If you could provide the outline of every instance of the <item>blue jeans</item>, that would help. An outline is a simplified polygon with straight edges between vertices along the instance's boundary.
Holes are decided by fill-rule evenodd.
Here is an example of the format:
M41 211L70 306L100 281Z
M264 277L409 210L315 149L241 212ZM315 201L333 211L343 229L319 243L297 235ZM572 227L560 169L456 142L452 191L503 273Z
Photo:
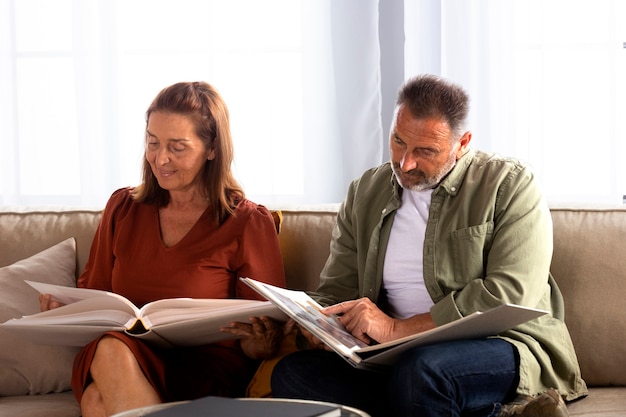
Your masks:
M321 350L304 350L293 353L280 360L273 371L271 382L273 397L307 399L339 403L362 409L374 417L393 416L445 417L450 416L477 417L497 416L502 404L514 398L519 378L518 368L519 360L516 349L509 343L501 339L489 338L477 340L454 341L410 349L401 356L393 367L383 372L368 371L355 369L335 353Z

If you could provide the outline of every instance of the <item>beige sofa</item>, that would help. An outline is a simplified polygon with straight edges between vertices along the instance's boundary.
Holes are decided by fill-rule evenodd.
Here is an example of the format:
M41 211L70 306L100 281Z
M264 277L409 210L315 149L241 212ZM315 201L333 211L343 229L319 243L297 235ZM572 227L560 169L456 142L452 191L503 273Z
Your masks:
M555 245L552 270L565 296L567 320L577 352L584 377L590 388L589 397L568 405L571 416L626 416L626 322L624 302L626 287L626 207L610 208L577 207L552 209ZM92 238L100 216L98 211L64 209L55 211L11 211L5 208L0 214L0 313L0 321L6 321L7 314L26 313L38 308L34 293L27 293L30 289L12 282L24 278L58 281L71 279L84 267ZM44 346L35 346L12 336L0 329L0 417L76 417L81 413L69 389L69 369L73 353L72 349ZM291 288L314 289L327 254L331 230L334 222L336 206L283 210L284 221L280 237L288 283ZM72 236L76 242L76 255L73 246Z

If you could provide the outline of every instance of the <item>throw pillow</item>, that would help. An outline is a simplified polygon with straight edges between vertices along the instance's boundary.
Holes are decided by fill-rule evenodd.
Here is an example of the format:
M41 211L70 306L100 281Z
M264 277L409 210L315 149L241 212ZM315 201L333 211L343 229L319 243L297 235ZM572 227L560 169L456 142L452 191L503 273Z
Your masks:
M7 331L0 328L0 396L8 396L32 394L40 394L70 390L71 371L74 357L79 349L66 347L37 345L29 341L15 336ZM30 257L0 269L0 322L30 314L34 314L40 311L37 291L23 281L28 280L75 287L76 251L75 238L70 238L56 245Z

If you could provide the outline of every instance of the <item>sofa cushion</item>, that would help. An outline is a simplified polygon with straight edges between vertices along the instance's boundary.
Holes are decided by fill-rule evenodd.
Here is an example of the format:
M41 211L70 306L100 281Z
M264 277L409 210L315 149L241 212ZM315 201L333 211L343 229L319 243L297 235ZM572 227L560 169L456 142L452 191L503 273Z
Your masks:
M279 239L284 265L288 288L300 290L315 290L319 282L319 275L329 255L331 234L336 218L336 205L322 206L308 210L281 210L283 218Z
M0 267L7 266L33 255L62 241L69 238L74 238L76 242L77 262L77 275L82 271L87 261L94 234L101 217L101 211L97 210L54 209L44 210L32 210L25 208L21 211L8 211L0 207L0 236L4 237L0 241Z
M78 349L54 346L40 346L15 336L0 328L0 396L5 396L59 392L69 389L73 359ZM76 251L74 238L69 238L35 255L0 269L0 323L10 319L40 312L37 291L23 281L30 280L68 286L75 286Z
M613 208L563 208L551 210L554 227L554 251L551 269L565 300L565 320L575 347L584 380L591 386L626 385L626 327L624 317L623 291L626 284L626 255L623 244L626 233L626 207Z

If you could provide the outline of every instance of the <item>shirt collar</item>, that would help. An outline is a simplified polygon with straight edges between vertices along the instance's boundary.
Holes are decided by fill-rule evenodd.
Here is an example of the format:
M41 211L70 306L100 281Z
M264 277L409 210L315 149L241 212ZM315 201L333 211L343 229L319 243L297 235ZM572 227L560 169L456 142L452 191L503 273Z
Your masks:
M437 193L443 190L450 195L455 195L458 193L466 173L473 159L475 152L473 149L469 149L465 154L458 159L455 165L445 178L443 179L435 189L434 193Z
M438 194L442 190L448 194L453 195L457 194L467 171L475 154L474 149L470 149L462 156L457 160L455 165L448 174L434 189L433 194ZM393 199L399 203L401 200L402 188L397 181L395 174L391 170L391 176L390 180L393 192Z

